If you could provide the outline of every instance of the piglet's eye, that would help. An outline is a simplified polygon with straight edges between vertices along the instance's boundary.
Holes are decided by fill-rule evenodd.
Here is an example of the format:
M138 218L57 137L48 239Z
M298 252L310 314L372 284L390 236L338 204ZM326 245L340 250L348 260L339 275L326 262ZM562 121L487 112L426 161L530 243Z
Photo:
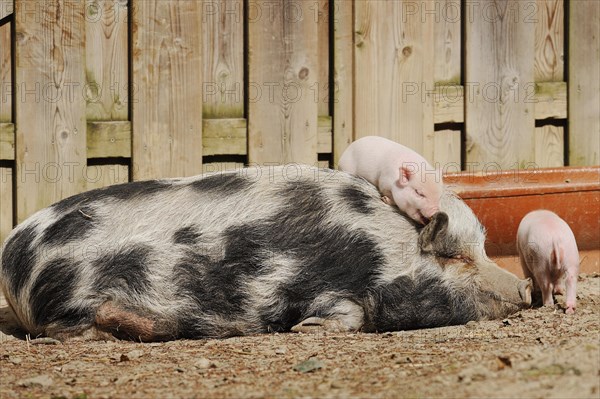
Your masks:
M426 196L421 192L419 190L415 190L416 194L423 198Z

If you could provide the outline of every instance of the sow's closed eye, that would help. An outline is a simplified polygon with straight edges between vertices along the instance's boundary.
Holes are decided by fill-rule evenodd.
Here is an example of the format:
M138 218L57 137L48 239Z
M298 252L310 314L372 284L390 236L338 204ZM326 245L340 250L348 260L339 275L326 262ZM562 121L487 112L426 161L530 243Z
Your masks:
M456 254L452 255L448 255L438 256L439 261L444 267L447 266L455 264L460 264L467 265L472 264L472 259L466 256L464 256L460 254Z

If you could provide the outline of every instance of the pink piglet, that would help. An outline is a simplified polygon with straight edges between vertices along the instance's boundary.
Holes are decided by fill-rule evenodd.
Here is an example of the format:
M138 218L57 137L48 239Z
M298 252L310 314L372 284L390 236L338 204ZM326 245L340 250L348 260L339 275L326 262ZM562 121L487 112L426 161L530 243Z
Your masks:
M576 287L579 268L579 253L574 235L568 224L556 214L547 210L536 210L527 214L520 223L517 234L517 250L519 254L521 265L525 276L533 279L535 291L541 291L544 306L550 306L554 305L553 294L564 294L566 281L566 313L571 314L575 312L576 304Z

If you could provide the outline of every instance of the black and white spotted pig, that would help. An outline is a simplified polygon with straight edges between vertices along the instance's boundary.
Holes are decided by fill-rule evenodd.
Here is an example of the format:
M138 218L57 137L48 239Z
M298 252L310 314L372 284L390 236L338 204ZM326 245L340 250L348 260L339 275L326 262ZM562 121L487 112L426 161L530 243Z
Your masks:
M376 187L349 174L308 167L250 168L231 173L200 177L130 183L82 193L43 209L18 226L4 244L0 274L2 290L23 328L33 336L106 338L110 336L146 341L182 338L219 337L275 331L306 330L317 324L331 330L389 331L459 324L469 321L502 317L530 304L530 283L500 269L484 255L484 232L470 209L457 197L447 192L442 199L442 209L423 230L381 199Z

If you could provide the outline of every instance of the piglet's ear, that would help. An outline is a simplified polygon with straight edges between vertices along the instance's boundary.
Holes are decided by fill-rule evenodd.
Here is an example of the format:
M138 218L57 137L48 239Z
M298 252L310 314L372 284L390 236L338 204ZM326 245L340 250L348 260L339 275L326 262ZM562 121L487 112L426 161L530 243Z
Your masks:
M399 174L398 185L401 187L408 185L409 181L410 180L412 176L412 172L409 168L405 166L401 166L399 169Z

